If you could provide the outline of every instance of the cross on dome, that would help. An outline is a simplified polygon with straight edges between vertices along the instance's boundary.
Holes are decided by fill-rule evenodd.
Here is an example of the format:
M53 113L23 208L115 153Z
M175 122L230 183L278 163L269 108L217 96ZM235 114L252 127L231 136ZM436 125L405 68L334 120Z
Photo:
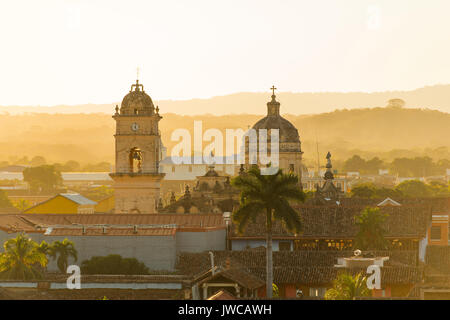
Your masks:
M275 95L275 90L277 90L277 89L273 84L272 88L270 88L272 91L273 95Z

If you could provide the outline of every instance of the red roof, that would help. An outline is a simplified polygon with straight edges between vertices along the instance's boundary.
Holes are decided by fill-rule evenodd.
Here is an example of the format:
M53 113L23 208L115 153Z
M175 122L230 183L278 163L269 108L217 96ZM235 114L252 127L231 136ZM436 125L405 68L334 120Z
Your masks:
M94 225L104 224L115 225L136 225L175 224L180 228L197 228L226 227L225 223L221 214L28 214L21 217L34 224L43 226L52 225L69 225L73 224Z
M102 227L93 227L85 228L85 232L84 234L82 228L55 228L51 230L51 232L46 233L46 235L53 236L173 236L176 232L176 228L138 228L136 232L134 231L133 227L127 228L107 228L103 229Z
M204 232L226 228L223 218L221 214L25 214L21 215L0 215L0 229L9 232L43 233L47 231L48 235L111 235L167 236L174 235L176 231L193 232ZM86 233L83 234L83 226ZM135 225L137 229L137 234L135 231ZM51 231L47 228L52 227Z

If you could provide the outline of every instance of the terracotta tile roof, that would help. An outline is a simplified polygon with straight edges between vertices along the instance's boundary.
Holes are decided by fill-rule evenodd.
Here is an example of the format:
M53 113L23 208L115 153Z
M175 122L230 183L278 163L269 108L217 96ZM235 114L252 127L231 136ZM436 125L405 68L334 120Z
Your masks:
M69 225L73 224L86 225L163 225L176 224L178 228L211 228L218 227L225 228L225 223L221 214L34 214L22 215L27 220L34 224L43 226L58 225Z
M143 275L93 275L81 274L81 282L84 283L92 282L97 283L147 283L170 282L184 282L189 281L187 277L182 275L172 274ZM64 274L58 273L47 273L42 281L51 282L66 282L68 277Z
M233 296L233 295L228 292L224 290L219 290L219 291L214 294L215 295L210 296L207 300L237 300L237 298Z
M433 213L444 212L450 212L450 197L438 198L398 198L396 197L392 199L399 203L404 207L424 206L430 209ZM350 198L341 198L340 202L342 206L353 207L351 206L358 207L371 206L375 207L379 203L384 200L384 198L374 199Z
M337 263L337 259L343 257L350 257L354 255L352 251L322 250L301 250L297 251L273 251L273 262L274 266L286 267L299 266L304 267L333 266ZM265 250L222 251L214 251L214 260L217 266L225 266L228 258L231 266L250 267L265 267L266 255ZM197 274L210 269L210 257L208 253L203 252L201 253L182 253L178 255L177 269L186 274ZM375 251L369 252L376 256L389 256L390 258L386 265L416 266L418 263L417 251L395 250L397 251Z
M264 286L265 282L258 277L249 272L244 268L240 267L236 267L233 263L233 267L228 268L224 267L225 268L219 268L213 276L210 270L208 272L209 276L204 277L199 283L200 284L212 281L222 277L230 280L237 283L241 286L252 290L257 289Z
M356 234L358 229L355 223L355 216L360 214L364 207L333 206L296 206L303 223L303 232L297 236L285 229L280 221L275 221L273 225L273 238L290 238L295 237L304 239L331 238L352 239ZM427 228L431 222L431 212L428 206L402 206L400 207L383 207L379 209L389 215L385 224L385 228L387 232L386 237L401 237L424 238L426 234ZM237 227L233 224L232 233L232 238L265 238L265 226L264 215L259 215L255 222L250 220L242 235L238 233Z
M0 230L11 233L20 232L42 232L37 230L36 230L32 223L31 223L25 219L24 219L19 215L0 215Z
M450 246L427 246L426 251L426 255L425 259L426 265L426 271L427 275L441 275L450 276Z
M353 255L353 251L278 251L273 253L274 279L275 283L323 284L328 283L334 280L339 270L334 267L339 257L349 257ZM417 262L417 252L413 251L376 251L372 253L376 256L389 256L390 260L382 269L382 279L387 283L414 283L420 280L422 273L422 269L416 266ZM228 258L232 268L237 267L256 276L264 281L266 271L265 267L266 259L265 250L246 250L244 251L214 251L214 259L216 266L224 267ZM209 254L205 252L203 253L183 253L179 255L176 267L180 273L193 276L206 271L211 267Z
M0 215L0 229L9 232L14 232L21 231L29 233L37 232L42 233L47 232L52 235L83 235L82 230L83 225L87 235L103 235L103 227L105 227L106 235L139 235L143 236L158 235L173 235L176 231L195 232L204 232L226 228L223 218L221 214L138 214L134 215L130 214L26 214L22 215ZM134 233L134 226L137 226L137 234Z
M320 285L330 284L336 279L339 272L343 272L344 270L332 267L274 267L274 282L281 284L297 284ZM422 273L422 269L418 267L385 267L387 266L381 268L381 284L414 284L421 280ZM262 267L257 268L249 268L249 271L265 281L266 270ZM361 272L365 275L366 269L346 269L345 271L355 275Z
M21 212L20 210L15 207L3 207L5 208L0 208L0 214L17 214Z
M102 227L90 227L86 228L84 234L82 228L48 228L44 235L51 236L174 236L176 233L176 228L137 228L136 233L133 227L125 228L107 228L103 229Z

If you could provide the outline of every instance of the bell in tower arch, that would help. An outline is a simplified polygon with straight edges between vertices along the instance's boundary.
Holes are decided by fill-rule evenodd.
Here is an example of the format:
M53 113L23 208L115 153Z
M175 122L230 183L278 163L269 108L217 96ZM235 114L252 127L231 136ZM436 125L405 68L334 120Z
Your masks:
M135 147L130 150L129 160L130 158L130 172L134 173L138 173L142 172L142 152L139 148Z

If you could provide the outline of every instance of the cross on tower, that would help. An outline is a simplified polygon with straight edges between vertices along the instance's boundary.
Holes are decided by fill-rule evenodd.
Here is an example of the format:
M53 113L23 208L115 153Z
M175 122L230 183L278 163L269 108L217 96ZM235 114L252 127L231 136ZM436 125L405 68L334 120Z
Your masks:
M141 84L139 84L139 77L140 69L141 68L137 67L136 72L137 72L137 76L136 83L131 85L131 89L130 92L134 90L133 89L134 87L136 91L140 91L141 88L143 92L144 90L143 85Z
M273 94L274 95L275 95L275 91L277 88L273 86L271 87L273 88L269 88L272 90Z

